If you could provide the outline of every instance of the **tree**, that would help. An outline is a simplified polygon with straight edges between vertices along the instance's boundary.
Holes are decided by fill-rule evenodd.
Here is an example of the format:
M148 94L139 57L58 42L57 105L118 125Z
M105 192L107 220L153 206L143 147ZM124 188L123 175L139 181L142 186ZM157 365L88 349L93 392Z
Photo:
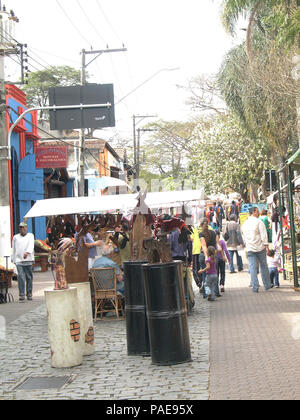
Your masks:
M250 136L265 138L271 145L271 152L273 156L273 164L280 167L287 157L298 148L297 129L297 108L296 103L299 87L292 76L292 59L297 48L292 45L296 38L290 38L291 43L289 48L283 49L279 41L278 34L286 33L279 21L281 16L286 15L286 22L294 14L297 6L295 0L288 1L270 0L265 1L255 0L228 0L224 2L223 21L228 30L232 32L241 13L249 12L249 21L245 43L231 50L225 59L219 73L219 79L220 88L228 107L237 114Z
M287 157L291 153L297 148L297 128L296 95L293 91L288 89L288 83L293 86L290 69L290 62L284 71L277 73L277 85L275 79L275 71L283 66L278 63L279 57L269 51L261 55L259 60L255 61L251 69L243 44L231 50L226 56L219 73L219 82L221 91L229 108L236 113L247 132L249 136L253 138L257 137L264 138L269 142L274 164L281 165ZM283 81L282 86L279 81ZM274 66L277 61L278 65Z
M300 4L299 0L224 0L222 7L222 21L225 28L229 33L234 34L238 19L243 15L249 15L249 23L247 31L247 44L250 45L250 40L252 28L254 24L260 25L263 19L268 23L270 30L274 31L274 39L282 46L289 48L295 46L300 47Z
M52 66L47 69L29 73L28 83L23 89L27 97L27 103L29 107L42 107L47 106L49 102L48 91L49 87L80 85L80 70L77 70L69 66ZM40 118L42 118L49 114L47 112L42 110L39 114Z
M211 115L216 114L220 115L226 113L226 105L221 95L216 75L210 74L203 74L193 78L189 81L187 86L177 86L184 89L190 94L186 104L190 105L193 111L198 112L205 113L205 115Z
M264 170L269 167L270 161L269 148L264 139L258 138L254 139L248 136L246 131L241 125L238 118L232 113L220 117L216 117L209 131L202 131L201 125L198 133L196 128L194 131L195 139L193 152L190 156L190 162L188 168L189 175L194 182L202 181L206 194L217 193L232 190L241 194L247 202L248 188L250 184L260 185L263 180Z
M183 179L186 173L187 157L192 150L193 130L195 126L195 122L193 122L159 121L154 123L148 124L146 130L153 131L150 139L141 147L145 154L145 164L143 164L143 170L147 172L160 175L161 179L166 178Z

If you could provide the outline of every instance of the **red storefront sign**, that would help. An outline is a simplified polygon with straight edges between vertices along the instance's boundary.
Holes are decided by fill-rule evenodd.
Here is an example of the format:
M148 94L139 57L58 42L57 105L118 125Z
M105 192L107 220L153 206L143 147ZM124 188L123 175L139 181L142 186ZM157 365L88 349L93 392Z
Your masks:
M66 168L68 163L68 156L67 147L61 146L55 146L53 147L37 147L35 151L36 159L36 169L51 168Z

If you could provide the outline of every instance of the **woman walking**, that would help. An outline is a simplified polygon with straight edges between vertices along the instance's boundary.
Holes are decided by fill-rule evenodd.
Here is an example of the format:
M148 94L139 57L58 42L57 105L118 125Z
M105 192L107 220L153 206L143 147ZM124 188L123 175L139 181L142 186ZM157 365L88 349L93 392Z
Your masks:
M230 256L230 263L229 265L230 273L236 273L234 267L233 258L235 253L237 260L238 271L243 271L243 262L241 257L238 252L238 246L244 246L244 244L241 233L240 226L236 221L236 215L230 215L230 220L226 227L224 237Z
M217 246L217 266L218 284L220 287L220 292L225 292L225 278L226 260L226 258L229 264L230 262L230 255L227 249L225 241L222 239L220 239L220 232L218 231L216 232Z

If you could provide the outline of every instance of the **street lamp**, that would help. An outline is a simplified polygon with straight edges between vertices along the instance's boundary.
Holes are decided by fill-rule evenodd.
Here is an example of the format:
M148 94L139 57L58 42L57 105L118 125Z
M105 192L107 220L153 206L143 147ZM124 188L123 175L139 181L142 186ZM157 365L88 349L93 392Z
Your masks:
M137 90L145 84L151 80L155 77L160 73L166 71L173 71L181 69L179 68L181 67L178 67L174 68L163 68L154 73L154 74L147 79L136 87L117 102L114 104L117 105L126 98Z
M139 162L137 159L137 155L139 155L139 150L137 150L136 137L136 127L137 123L135 121L136 118L141 118L139 122L143 120L142 119L150 117L157 117L157 115L153 116L151 115L143 116L133 115L133 136L134 158L134 167L138 167L134 178L136 179L138 178L139 170ZM130 95L135 92L141 87L147 83L155 77L162 72L168 71L175 71L180 69L180 67L175 67L177 68L163 68L157 71L144 81L137 86L123 97L114 104L117 105L125 99Z

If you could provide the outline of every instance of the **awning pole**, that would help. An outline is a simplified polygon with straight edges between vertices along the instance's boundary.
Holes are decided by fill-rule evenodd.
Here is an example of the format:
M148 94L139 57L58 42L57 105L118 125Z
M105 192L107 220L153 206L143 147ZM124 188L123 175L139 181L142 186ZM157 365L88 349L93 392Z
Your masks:
M281 192L280 175L281 174L277 173L278 187L278 196L279 204L280 224L280 228L281 242L282 262L283 272L284 280L286 280L286 275L284 261L285 261L284 256L284 245L283 226L283 219L282 215L283 213Z
M289 216L290 226L291 240L292 258L293 268L294 287L299 288L298 278L297 257L296 250L297 252L296 243L295 227L294 220L293 199L293 195L292 174L292 170L290 165L288 165L288 194Z

